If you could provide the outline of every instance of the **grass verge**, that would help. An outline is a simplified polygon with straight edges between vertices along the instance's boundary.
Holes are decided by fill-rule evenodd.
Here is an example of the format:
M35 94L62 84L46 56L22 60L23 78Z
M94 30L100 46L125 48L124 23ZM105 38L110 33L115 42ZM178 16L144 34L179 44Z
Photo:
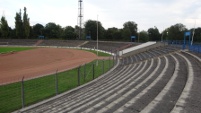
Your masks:
M98 52L98 56L108 57L109 56L113 56L107 53L102 52ZM84 50L90 52L91 52L95 54L97 54L97 51L93 50Z
M78 68L74 69L56 74L51 75L35 79L29 80L24 82L24 98L25 106L27 106L38 102L56 95L57 91L58 91L58 95L59 94L72 89L78 86ZM0 86L0 113L7 113L21 108L22 106L22 90L21 86L22 86L21 82L17 82L19 83L15 83L7 85ZM98 66L95 65L97 61L94 61L85 65L80 67L80 85L84 84L92 80L93 80L93 76L96 78L107 71L111 68L113 64L113 60L98 60L98 64ZM95 72L93 75L93 65L94 65L94 68ZM58 90L55 89L57 89L58 86Z

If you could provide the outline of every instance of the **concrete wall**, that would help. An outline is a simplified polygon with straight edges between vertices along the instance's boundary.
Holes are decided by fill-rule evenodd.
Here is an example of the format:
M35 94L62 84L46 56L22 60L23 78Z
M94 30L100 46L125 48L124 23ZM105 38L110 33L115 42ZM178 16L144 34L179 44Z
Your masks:
M129 48L119 52L119 55L123 57L124 57L136 54L149 50L153 48L164 46L165 46L165 44L160 42L148 42L143 44L130 48Z

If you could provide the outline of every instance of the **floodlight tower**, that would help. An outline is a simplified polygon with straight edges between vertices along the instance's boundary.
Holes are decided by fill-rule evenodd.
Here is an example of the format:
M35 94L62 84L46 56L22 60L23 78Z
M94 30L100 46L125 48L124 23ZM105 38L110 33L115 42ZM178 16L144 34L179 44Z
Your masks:
M3 13L2 16L5 17L5 11L3 9Z
M78 0L78 19L79 33L79 39L82 39L82 28L83 22L82 24L83 18L83 10L82 12L83 8L83 0Z

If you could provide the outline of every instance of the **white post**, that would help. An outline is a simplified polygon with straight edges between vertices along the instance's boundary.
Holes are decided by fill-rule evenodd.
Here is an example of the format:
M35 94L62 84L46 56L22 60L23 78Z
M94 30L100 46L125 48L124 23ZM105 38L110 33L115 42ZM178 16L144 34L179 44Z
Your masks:
M192 45L193 44L193 40L195 32L196 20L195 21L194 28L192 37L191 44Z
M97 16L97 57L98 55L98 14ZM98 67L98 60L96 64Z
M97 57L98 55L98 14L97 16Z

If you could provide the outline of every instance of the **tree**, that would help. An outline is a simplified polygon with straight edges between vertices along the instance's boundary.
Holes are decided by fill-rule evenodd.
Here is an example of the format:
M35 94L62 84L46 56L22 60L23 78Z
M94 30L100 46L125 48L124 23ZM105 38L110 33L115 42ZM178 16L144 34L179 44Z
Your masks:
M97 21L89 20L85 23L84 27L85 25L85 33L86 35L90 35L91 37L91 39L96 40L97 38ZM104 34L105 30L102 26L102 25L99 21L98 23L98 33L99 39L103 39L104 38Z
M119 35L119 31L118 28L112 27L114 28L108 28L105 33L105 36L107 40L116 40L119 38L117 37L121 37L121 34Z
M0 31L3 38L8 38L9 32L9 27L6 19L3 15L0 22Z
M160 34L158 28L154 26L154 28L149 28L148 30L149 40L152 41L159 41L160 39Z
M9 33L9 38L14 39L16 38L16 29L14 28L13 30L10 26L9 29L10 32Z
M16 36L18 38L22 38L23 36L23 23L21 17L21 8L19 13L16 13L15 22Z
M44 26L41 24L38 23L34 25L33 28L33 36L36 37L37 37L44 34Z
M65 39L76 39L76 33L74 28L70 26L66 26L68 27L65 27L62 34L62 38Z
M149 39L148 32L146 31L141 31L139 34L139 38L140 42L145 42L149 41Z
M168 37L167 35L168 40L183 40L184 32L187 31L186 27L184 27L186 26L180 23L177 24L173 25L172 26L168 28L167 33L168 31Z
M130 41L132 34L131 36L131 31L130 30L126 28L127 29L122 29L121 32L122 36L122 40L125 40Z
M23 32L25 38L28 38L30 33L30 25L28 15L26 12L26 7L24 7L24 11L23 20L23 30L24 34Z
M62 33L62 29L60 25L56 25L56 24L52 22L48 22L50 23L46 24L45 29L45 36L48 38L58 38L56 39L60 38L60 37Z
M193 33L195 30L193 41L194 39L195 44L197 42L201 42L201 28L199 27L194 30L194 29L189 30Z
M131 35L132 36L136 36L137 38L137 29L138 31L137 24L136 23L132 21L127 21L129 22L125 22L123 25L123 34L122 34L124 39L126 40L130 40Z

